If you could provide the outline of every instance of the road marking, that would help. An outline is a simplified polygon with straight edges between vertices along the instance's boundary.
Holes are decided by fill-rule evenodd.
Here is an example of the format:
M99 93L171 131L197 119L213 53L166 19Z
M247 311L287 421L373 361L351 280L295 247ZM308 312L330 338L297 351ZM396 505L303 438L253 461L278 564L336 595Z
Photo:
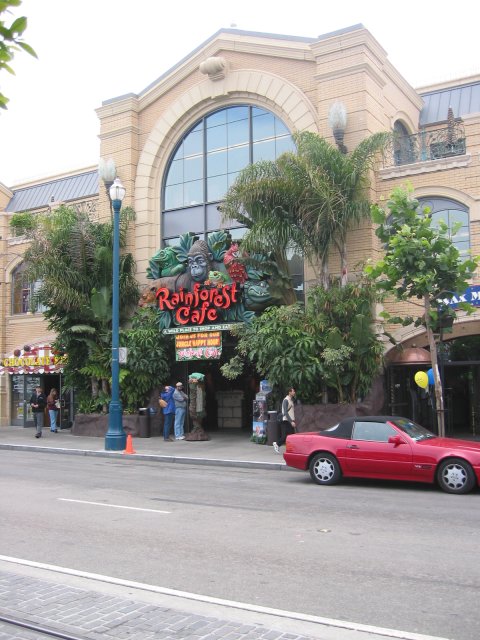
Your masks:
M88 501L79 500L62 498L58 498L58 500L63 501L84 504L122 509L132 510L139 511L156 513L163 514L170 514L170 511L165 511L153 509L145 508L140 508L121 505Z
M322 625L327 628L329 627L365 633L365 639L378 640L382 638L388 638L398 640L448 640L447 638L393 629L300 613L241 602L229 600L183 591L102 575L23 559L0 555L0 561L64 574L111 584L199 602L252 612Z

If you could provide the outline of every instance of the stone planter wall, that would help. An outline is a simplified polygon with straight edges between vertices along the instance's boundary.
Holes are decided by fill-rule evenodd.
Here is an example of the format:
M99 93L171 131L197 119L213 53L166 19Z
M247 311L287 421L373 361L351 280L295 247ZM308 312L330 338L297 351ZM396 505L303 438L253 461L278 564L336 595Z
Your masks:
M126 434L142 438L156 436L160 435L162 415L159 411L157 414L152 416L140 415L122 415L122 421L123 427ZM90 414L76 414L72 429L72 435L96 437L104 437L108 429L108 415Z

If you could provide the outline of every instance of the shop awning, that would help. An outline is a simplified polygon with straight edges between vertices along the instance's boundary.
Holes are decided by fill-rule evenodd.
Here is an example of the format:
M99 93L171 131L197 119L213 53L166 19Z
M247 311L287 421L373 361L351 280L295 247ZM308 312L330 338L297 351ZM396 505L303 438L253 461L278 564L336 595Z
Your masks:
M58 354L50 344L39 344L37 345L26 345L22 348L15 349L12 354L2 359L0 369L0 374L55 374L63 372L67 356Z

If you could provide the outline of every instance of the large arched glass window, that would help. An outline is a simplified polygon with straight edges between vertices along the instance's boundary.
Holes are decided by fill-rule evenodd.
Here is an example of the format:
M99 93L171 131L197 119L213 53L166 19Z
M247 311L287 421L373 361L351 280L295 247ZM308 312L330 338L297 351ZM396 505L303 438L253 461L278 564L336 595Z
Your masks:
M469 257L470 243L469 209L464 205L456 201L444 198L421 198L419 200L421 207L428 207L432 213L432 219L435 223L442 219L448 226L451 239L463 258Z
M163 187L162 210L162 237L165 244L174 244L180 234L191 231L203 236L220 228L220 216L217 207L241 170L250 163L262 160L274 160L286 151L295 150L290 133L280 119L268 111L254 106L240 105L220 109L204 117L192 127L177 146L168 165ZM240 237L243 233L240 228L231 232L233 236Z

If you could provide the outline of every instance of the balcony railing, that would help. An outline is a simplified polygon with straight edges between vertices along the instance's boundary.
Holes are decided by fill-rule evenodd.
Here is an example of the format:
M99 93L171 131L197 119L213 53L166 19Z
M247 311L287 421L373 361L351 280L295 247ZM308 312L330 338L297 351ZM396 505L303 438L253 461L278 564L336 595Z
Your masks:
M390 148L386 150L384 163L385 167L397 166L462 155L466 153L465 131L462 122L456 122L441 129L429 130L422 129L418 134L406 136L395 135L391 143Z

